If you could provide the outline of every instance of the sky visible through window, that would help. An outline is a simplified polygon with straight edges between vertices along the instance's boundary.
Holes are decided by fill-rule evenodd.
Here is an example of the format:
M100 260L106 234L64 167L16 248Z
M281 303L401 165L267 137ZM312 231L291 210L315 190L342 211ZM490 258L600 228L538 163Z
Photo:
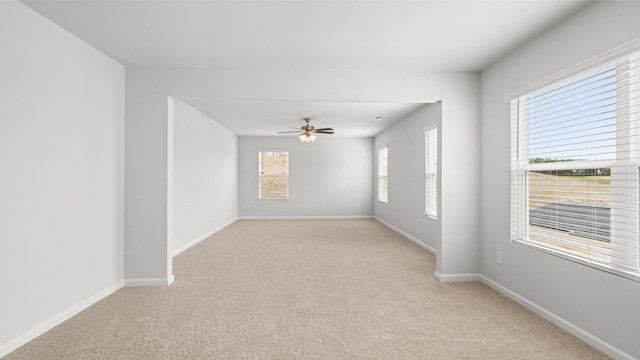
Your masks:
M638 235L640 219L638 215L638 192L640 173L637 157L638 148L639 111L637 104L640 82L640 60L637 53L616 60L581 75L559 83L551 87L512 100L512 213L512 240L560 256L569 256L591 266L638 279Z
M528 146L530 162L580 161L611 160L616 158L616 65L611 65L546 90L528 96L529 137Z
M540 241L552 241L557 245L574 249L580 240L562 235L568 234L594 240L610 242L611 165L602 165L597 162L616 160L617 88L616 65L609 65L531 95L525 101L527 121L529 164L547 163L547 165L530 170L527 175L529 202L529 224L539 226L531 229L531 237ZM554 229L560 232L548 234L545 229Z

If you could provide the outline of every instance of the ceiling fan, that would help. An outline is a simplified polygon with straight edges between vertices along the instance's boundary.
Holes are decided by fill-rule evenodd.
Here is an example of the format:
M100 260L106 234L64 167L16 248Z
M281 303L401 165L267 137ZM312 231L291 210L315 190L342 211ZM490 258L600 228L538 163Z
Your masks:
M284 131L278 132L278 134L287 133L292 133L301 132L301 135L299 137L302 142L315 142L316 137L315 133L320 134L333 134L334 132L332 128L321 128L317 129L310 125L311 118L304 118L306 125L300 127L300 130L292 131ZM296 127L292 127L293 129L297 129Z

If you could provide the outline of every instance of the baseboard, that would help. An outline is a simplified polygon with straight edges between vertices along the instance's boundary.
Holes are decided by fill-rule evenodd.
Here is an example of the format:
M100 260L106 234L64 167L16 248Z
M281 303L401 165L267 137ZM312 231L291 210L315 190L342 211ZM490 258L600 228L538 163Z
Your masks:
M570 322L538 305L490 279L481 274L480 281L533 312L550 322L566 331L593 347L607 355L615 359L625 359L632 360L637 359L633 356L623 351L601 339Z
M364 219L372 219L375 217L372 215L358 215L356 216L240 216L239 219L242 220L335 220Z
M118 290L124 286L124 281L119 281L82 301L59 314L40 324L4 344L0 345L0 358L12 352L32 340L48 331L93 305Z
M178 249L174 250L172 256L174 257L185 251L198 243L214 234L232 224L240 218L236 217L231 220L219 226L203 235L183 246Z
M408 234L392 225L377 217L374 217L374 219L387 227L397 233L410 240L418 245L423 248L429 251L435 255L437 255L437 250L429 245L425 244L416 238Z
M481 274L440 274L438 271L434 272L434 276L438 281L443 282L456 282L477 281L481 280ZM419 246L429 251L435 255L437 255L437 250L430 246L422 242L416 238L408 234L383 220L377 217L373 218L390 229L406 238L415 243Z
M166 278L154 278L132 279L124 279L124 287L134 287L157 286L168 286L174 282L175 278L173 274Z
M435 270L434 276L437 280L444 283L449 282L460 282L477 281L481 281L482 275L474 273L468 274L442 274Z

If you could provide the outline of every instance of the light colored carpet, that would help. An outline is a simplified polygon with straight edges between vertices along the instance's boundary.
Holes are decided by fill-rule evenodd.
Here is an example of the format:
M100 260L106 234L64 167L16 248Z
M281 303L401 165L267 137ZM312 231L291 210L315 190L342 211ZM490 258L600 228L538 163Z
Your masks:
M237 222L174 258L175 284L164 288L124 288L7 356L5 360L24 359L581 359L606 359L603 354L480 283L439 283L433 277L436 259L433 255L373 220L255 220Z

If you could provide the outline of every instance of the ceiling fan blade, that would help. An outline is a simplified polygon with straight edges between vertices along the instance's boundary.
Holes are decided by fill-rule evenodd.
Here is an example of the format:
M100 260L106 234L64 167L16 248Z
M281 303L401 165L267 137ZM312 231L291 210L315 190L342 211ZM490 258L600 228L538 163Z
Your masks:
M311 133L324 134L334 134L333 128L317 128L317 129L310 125L309 123L311 119L305 117L306 125L299 128L295 127L291 127L291 128L297 130L295 131L283 131L277 132L278 134L293 133L297 133L306 134L308 137Z

